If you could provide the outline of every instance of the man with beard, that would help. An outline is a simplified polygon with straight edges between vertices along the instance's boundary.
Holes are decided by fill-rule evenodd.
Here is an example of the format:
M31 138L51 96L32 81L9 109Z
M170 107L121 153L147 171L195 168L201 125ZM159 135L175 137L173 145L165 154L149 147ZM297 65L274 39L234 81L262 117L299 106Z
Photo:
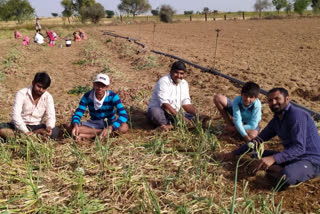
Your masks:
M290 104L290 100L287 89L282 88L274 88L267 93L269 107L274 113L274 117L259 135L255 142L267 141L275 136L279 137L283 145L284 149L282 152L266 150L264 152L256 167L257 170L266 170L267 174L270 177L276 178L274 185L275 187L278 183L283 189L291 185L295 185L315 177L320 176L320 137L315 123L309 113L301 109ZM238 155L240 155L249 150L247 143L231 153L225 154L227 159L235 158Z
M48 74L44 72L37 72L32 82L32 86L22 89L16 94L14 103L13 108L12 117L12 121L9 123L0 123L0 136L4 138L10 137L14 137L14 129L27 134L25 135L38 134L45 136L49 136L52 138L56 138L59 133L59 129L55 125L56 120L55 113L54 103L53 99L51 95L47 90L51 83L51 80ZM45 115L46 117L46 124L41 123Z

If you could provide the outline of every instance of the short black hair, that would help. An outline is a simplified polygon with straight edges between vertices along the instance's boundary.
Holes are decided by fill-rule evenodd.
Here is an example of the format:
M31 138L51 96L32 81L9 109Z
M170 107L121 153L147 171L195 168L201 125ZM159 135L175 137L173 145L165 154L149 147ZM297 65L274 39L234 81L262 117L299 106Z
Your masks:
M258 96L260 92L260 86L257 84L253 82L246 82L242 88L241 93L241 94L245 94L250 97L258 97Z
M41 83L42 84L44 89L46 89L50 86L51 82L50 76L45 72L40 72L36 73L36 74L33 81L34 84L39 83Z
M181 61L177 61L173 63L171 67L171 71L183 70L185 73L186 69L186 65Z
M267 95L268 95L277 91L279 91L284 97L288 97L289 95L288 91L284 88L280 87L275 87L277 88L274 88L268 91Z

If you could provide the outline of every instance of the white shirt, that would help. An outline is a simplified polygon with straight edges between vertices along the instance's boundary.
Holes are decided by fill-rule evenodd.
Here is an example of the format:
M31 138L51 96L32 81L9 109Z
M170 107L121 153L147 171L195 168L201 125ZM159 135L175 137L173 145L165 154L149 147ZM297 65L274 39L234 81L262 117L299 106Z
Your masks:
M34 38L34 42L35 42L39 44L43 44L44 42L44 38L41 34L37 33L36 34Z
M106 92L105 93L104 97L100 100L97 99L95 95L95 91L94 94L94 100L93 98L94 102L94 108L95 110L99 110L103 104L104 101L107 95L108 97L109 93L108 91Z
M43 118L46 114L46 125L54 129L56 120L55 113L54 102L52 97L50 93L46 91L42 94L36 106L34 100L32 96L32 86L28 87L29 88L24 88L17 92L13 106L12 121L16 127L16 128L25 133L30 132L26 126L27 125L39 125Z
M184 105L191 104L191 100L189 94L189 90L188 83L184 80L183 80L177 85L174 83L170 75L171 74L169 74L159 79L161 80L159 80L156 84L153 93L151 99L150 98L148 109L154 107L161 107L164 103L168 103L169 104L177 111L179 111L182 105Z

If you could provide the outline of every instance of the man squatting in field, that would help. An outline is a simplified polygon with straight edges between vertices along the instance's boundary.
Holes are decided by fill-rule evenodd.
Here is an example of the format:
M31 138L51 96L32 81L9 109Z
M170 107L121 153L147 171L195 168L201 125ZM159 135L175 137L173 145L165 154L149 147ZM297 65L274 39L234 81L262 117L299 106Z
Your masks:
M287 89L282 88L274 88L269 91L267 96L270 109L274 112L274 117L262 131L259 135L257 141L253 142L267 141L275 136L279 137L284 147L282 152L267 150L264 151L263 158L258 161L257 170L266 170L269 177L276 178L275 187L279 182L283 189L291 185L295 185L315 177L320 176L320 137L315 123L309 113L290 104L290 100ZM225 155L225 159L233 159L237 156L242 154L248 150L248 144L246 144L232 152Z
M51 83L51 80L48 74L44 72L40 72L35 75L33 82L31 87L24 88L17 92L14 103L13 107L12 120L10 123L0 123L0 136L4 138L10 137L14 137L14 130L18 130L28 135L34 134L32 133L39 134L45 136L49 136L54 139L59 135L59 129L55 125L56 120L55 113L54 103L53 99L51 95L47 90ZM46 124L42 124L41 122L44 116L46 116Z
M108 90L110 83L109 77L105 74L98 74L95 78L93 82L93 90L88 92L82 97L78 107L72 118L72 136L77 140L81 140L85 138L89 139L99 135L100 139L107 137L110 133L117 130L121 133L127 132L128 128L128 123L127 125L128 116L124 107L121 102L119 96L115 92ZM80 122L81 118L86 110L87 106L88 108L91 119L85 122ZM118 117L115 116L115 107L117 111ZM70 126L66 129L71 130Z
M183 79L186 69L186 67L184 63L180 61L175 61L172 65L170 73L163 77L159 79L154 88L153 93L148 105L147 114L149 120L154 124L161 127L159 128L164 131L169 130L173 128L174 120L178 115L181 107L186 111L181 118L189 124L192 124L191 120L195 119L196 113L197 115L196 109L191 103L191 99L189 95L189 89L187 81ZM207 116L202 115L198 118L207 120L209 118Z
M237 97L232 101L227 97L220 94L214 96L214 102L219 111L226 123L226 130L231 133L238 131L247 143L248 142L257 136L259 131L259 123L261 120L261 103L258 97L260 91L260 87L255 83L251 82L247 82L241 89L241 96Z

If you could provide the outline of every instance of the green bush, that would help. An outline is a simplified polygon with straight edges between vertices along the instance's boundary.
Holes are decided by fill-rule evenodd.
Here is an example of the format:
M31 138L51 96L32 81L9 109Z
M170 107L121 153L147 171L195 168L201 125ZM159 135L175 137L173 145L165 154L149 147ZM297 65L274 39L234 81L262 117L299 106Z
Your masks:
M168 23L171 23L172 22L172 18L175 13L175 10L169 5L162 5L160 9L160 21Z
M107 10L105 11L107 15L107 18L112 18L115 14L115 12L111 10Z

